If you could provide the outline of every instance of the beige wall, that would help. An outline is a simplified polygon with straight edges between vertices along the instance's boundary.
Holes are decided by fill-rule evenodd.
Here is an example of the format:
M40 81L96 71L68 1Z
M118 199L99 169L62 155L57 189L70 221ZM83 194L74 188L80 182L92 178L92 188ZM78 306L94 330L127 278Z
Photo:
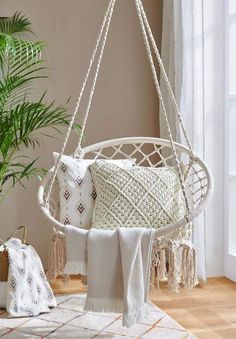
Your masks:
M109 138L128 136L158 136L158 102L156 98L150 70L147 61L133 0L117 0L111 31L109 37L96 93L86 132L86 144ZM35 33L39 39L48 41L47 53L51 79L37 84L37 93L47 89L49 98L55 98L58 103L63 103L71 96L69 107L72 111L88 63L88 59L95 42L96 35L104 13L108 0L39 0L1 0L0 9L2 16L12 15L17 9L31 19ZM17 225L24 224L29 225L29 242L33 244L45 261L48 248L50 230L45 220L39 212L36 199L37 181L27 184L28 192L19 188L9 195L7 201L0 206L0 237L6 237ZM143 0L155 36L159 45L161 38L162 0ZM52 165L52 151L59 151L63 139L59 135L57 140L50 139L45 140L41 148L34 154L43 156L40 161L41 165L47 168ZM74 143L73 139L69 146L68 152L72 152Z

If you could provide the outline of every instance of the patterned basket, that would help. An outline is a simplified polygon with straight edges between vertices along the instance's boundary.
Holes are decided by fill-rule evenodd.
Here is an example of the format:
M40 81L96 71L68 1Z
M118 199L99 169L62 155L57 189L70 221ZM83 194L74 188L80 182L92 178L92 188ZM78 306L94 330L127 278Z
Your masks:
M8 269L9 265L8 260L8 253L7 248L5 243L0 239L0 246L4 247L3 248L3 250L0 250L0 282L6 282L8 279ZM15 230L7 240L8 240L14 236L17 232L21 230L23 231L22 238L22 243L25 244L26 242L26 236L27 228L24 226L20 226Z

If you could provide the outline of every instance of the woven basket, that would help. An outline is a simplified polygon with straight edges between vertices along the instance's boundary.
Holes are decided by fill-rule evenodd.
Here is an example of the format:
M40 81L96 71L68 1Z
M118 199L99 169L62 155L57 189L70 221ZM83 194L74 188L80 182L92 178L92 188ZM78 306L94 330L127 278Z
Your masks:
M6 282L8 279L8 270L9 266L8 259L8 253L7 248L5 243L0 239L0 247L2 244L3 250L0 250L0 282ZM26 234L27 228L24 226L20 226L15 230L7 240L8 240L14 236L17 232L21 230L23 231L22 238L22 243L25 244L26 242L25 237L26 239Z

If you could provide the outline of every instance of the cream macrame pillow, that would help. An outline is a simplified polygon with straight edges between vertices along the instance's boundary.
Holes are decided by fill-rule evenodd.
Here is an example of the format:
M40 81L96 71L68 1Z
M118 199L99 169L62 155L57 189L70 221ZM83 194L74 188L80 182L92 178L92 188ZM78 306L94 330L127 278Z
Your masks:
M97 197L93 214L92 227L96 228L113 229L117 227L148 227L159 228L173 222L180 220L185 214L185 203L182 192L179 178L176 167L164 167L156 168L136 166L128 168L120 168L114 164L102 161L98 162L94 162L90 167L94 184L97 192Z

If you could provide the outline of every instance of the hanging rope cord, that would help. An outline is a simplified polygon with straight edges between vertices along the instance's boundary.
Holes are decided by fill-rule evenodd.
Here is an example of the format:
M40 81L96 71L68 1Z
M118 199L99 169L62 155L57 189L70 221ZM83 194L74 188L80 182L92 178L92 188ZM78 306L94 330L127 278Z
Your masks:
M142 1L139 1L140 11L147 31L155 54L159 64L162 75L169 94L173 104L175 112L178 117L183 134L189 148L192 154L193 159L194 158L193 149L189 138L188 137L184 124L178 105L167 75L158 49L149 23L143 6Z
M80 93L78 97L76 105L73 113L71 119L62 148L55 165L52 177L44 203L44 207L49 207L49 201L59 168L61 159L64 153L69 140L70 136L77 114L79 110L84 91L90 75L101 41L102 41L101 49L97 64L92 86L90 93L88 102L87 107L84 118L81 128L79 140L78 145L74 153L74 157L82 157L81 143L86 125L90 109L95 88L104 50L111 21L112 16L116 0L110 0L109 4L107 8L95 46L92 56L90 60L88 69L84 79Z
M178 173L180 180L182 190L186 205L188 215L186 217L188 220L191 213L190 210L190 206L186 190L185 184L178 157L174 143L172 135L169 121L165 106L158 79L154 62L152 55L151 48L148 38L146 27L144 21L144 14L146 18L146 16L142 5L141 0L135 0L136 8L141 27L142 32L147 53L148 58L150 63L152 73L156 89L160 102L162 108L162 112L164 117L167 130L172 151L173 151L174 156L177 167ZM179 113L178 107L167 76L162 62L161 61L162 66L161 71L163 68L163 74L165 73L166 77L164 76L167 86L170 90L173 95L174 103L175 101L177 109ZM157 56L158 61L159 65L160 65L158 56L160 52L158 52ZM186 131L182 122L183 129L186 135ZM188 139L187 134L186 136L188 141L191 147L190 141ZM150 32L152 36L153 36L150 28ZM157 45L154 40L154 45ZM157 47L156 48L157 52L158 51ZM179 114L181 117L180 113Z
M153 77L156 89L160 102L167 130L169 137L170 143L175 159L182 189L187 209L188 216L185 217L188 219L190 212L190 207L187 194L184 180L172 135L169 121L159 83L149 41L150 40L161 71L162 72L164 81L173 104L174 108L179 120L182 131L190 151L192 154L192 160L194 156L191 144L189 139L173 92L170 84L158 49L151 29L144 10L143 5L141 0L134 0L141 28L148 57L151 67ZM101 48L90 93L86 110L81 128L78 145L73 155L76 157L83 158L83 152L81 145L90 110L99 72L104 51L116 0L110 0L97 40L94 51L92 55L86 75L70 122L60 155L58 157L54 170L52 178L46 197L44 206L48 207L53 185L54 185L59 167L61 158L64 153L66 147L79 109L86 85L95 59L97 55L99 45L101 44Z
M90 93L88 102L84 118L81 128L81 131L79 139L78 145L74 153L74 157L79 157L81 154L82 148L81 150L81 145L84 133L88 118L95 89L99 72L103 56L109 30L116 0L112 0L110 8L110 11L108 8L108 16L104 35L101 48L100 54L99 56L97 65L93 82L92 87Z

